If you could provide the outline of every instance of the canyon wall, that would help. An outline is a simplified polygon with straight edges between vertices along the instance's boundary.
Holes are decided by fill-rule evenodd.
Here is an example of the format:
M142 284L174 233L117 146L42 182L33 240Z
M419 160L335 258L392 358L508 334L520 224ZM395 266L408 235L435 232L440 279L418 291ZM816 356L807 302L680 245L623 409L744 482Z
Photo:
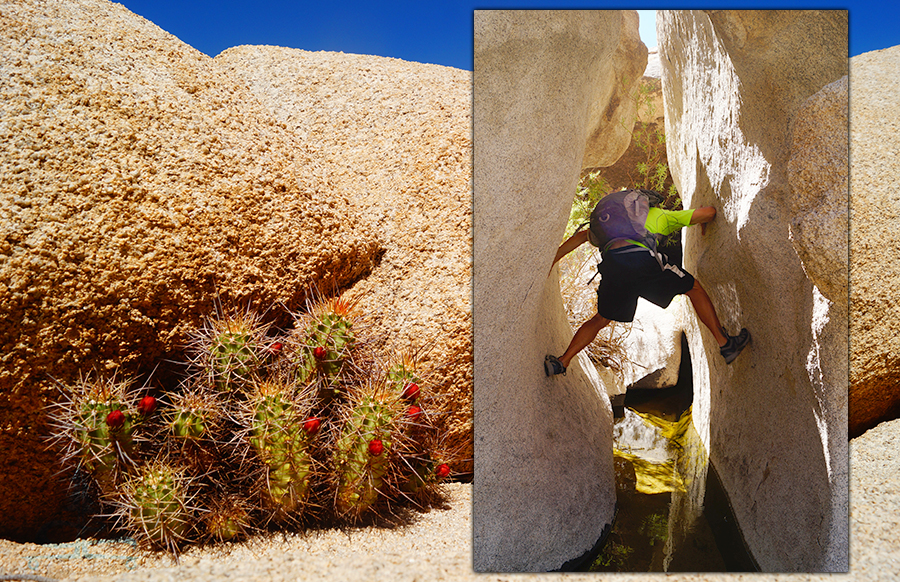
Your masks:
M847 374L847 300L839 285L821 284L822 273L846 273L847 246L839 244L847 223L846 155L828 143L846 142L847 123L839 106L822 107L807 101L820 90L829 92L818 103L846 101L846 86L822 89L847 75L847 11L668 11L659 13L658 24L669 166L686 207L715 206L719 213L703 237L697 228L685 231L685 265L707 289L726 329L734 335L744 326L752 332L752 342L731 366L724 364L712 335L703 326L689 335L694 377L694 420L730 498L746 542L763 571L845 571L848 566L846 382ZM814 160L834 170L817 177L823 186L809 193L811 173L792 183L788 174L792 158L799 165ZM802 119L817 110L830 116L826 125L835 135L801 136ZM817 230L836 234L825 238L805 235ZM809 213L809 196L816 211Z
M544 355L562 353L572 336L560 295L557 271L550 268L563 234L583 165L609 165L626 150L630 136L614 130L618 119L631 115L621 79L625 70L637 72L629 78L638 79L646 64L646 48L638 41L637 16L633 11L475 11L474 232L475 417L474 564L476 571L541 571L561 569L591 551L613 519L615 500L612 448L612 410L602 384L587 358L573 362L565 376L544 377Z

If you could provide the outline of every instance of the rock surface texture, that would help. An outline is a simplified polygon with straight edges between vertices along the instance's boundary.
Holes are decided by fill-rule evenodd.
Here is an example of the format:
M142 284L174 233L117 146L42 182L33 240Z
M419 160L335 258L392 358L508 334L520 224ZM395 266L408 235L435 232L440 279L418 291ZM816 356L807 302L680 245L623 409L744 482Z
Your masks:
M101 0L48 1L40 3L9 1L2 5L0 104L0 320L0 474L0 536L47 541L70 534L62 511L66 485L56 477L55 453L45 452L46 419L42 408L58 396L50 377L66 382L93 371L143 373L183 348L187 331L213 310L218 297L223 304L269 310L278 325L288 323L287 310L301 310L313 288L324 294L356 284L379 332L402 327L393 340L439 341L423 330L441 328L440 344L435 350L445 367L446 385L465 412L453 416L454 438L464 446L471 441L466 422L471 366L466 318L469 244L469 137L467 72L422 75L418 98L409 96L409 85L395 82L407 109L378 117L378 123L398 124L397 115L422 110L416 133L403 134L408 150L391 152L357 170L384 175L382 187L349 183L340 145L324 139L322 123L298 135L245 80L118 4ZM436 289L420 311L412 306L426 274ZM382 76L411 77L431 68L398 65ZM442 213L440 227L408 228L423 216ZM376 201L396 178L396 199ZM429 108L439 108L431 92L440 93L447 110L437 114ZM373 121L341 119L356 129ZM359 74L346 60L333 63L350 68L346 76ZM399 285L396 280L417 278L415 284Z
M636 15L614 11L475 11L474 234L475 418L474 563L476 572L556 570L590 551L613 516L615 501L612 452L612 408L587 359L571 365L566 375L546 379L542 365L546 353L562 353L573 335L563 308L556 273L549 270L564 231L589 137L596 129L596 111L606 111L622 67L620 47L634 46L638 36ZM611 134L607 146L617 158L628 145L627 131L624 140ZM642 72L647 53L636 52L627 66Z
M371 324L374 335L385 339L383 347L392 351L411 346L421 347L420 365L429 370L448 409L435 411L447 435L445 445L459 460L453 466L455 472L472 472L471 220L471 72L374 56L306 51L276 47L243 46L229 49L216 57L214 63L248 82L254 94L288 130L297 146L310 149L323 178L332 190L344 193L367 223L371 239L381 241L385 250L374 270L349 290L364 313L374 316Z
M792 152L790 127L809 97L847 74L847 11L666 11L658 15L669 165L687 208L713 204L720 212L703 237L692 228L685 233L685 265L707 288L724 326L733 334L745 326L754 334L752 343L731 366L724 364L711 334L704 328L689 336L694 378L694 420L729 496L747 544L764 572L846 571L848 564L848 489L846 419L846 311L839 298L827 298L807 275L789 236L796 206L787 175ZM846 192L834 187L822 207L838 206ZM831 229L845 228L846 218L836 211L830 218ZM840 252L825 246L833 265L841 262ZM818 190L824 194L831 179L825 176Z
M900 172L897 168L900 137L894 125L884 122L900 114L900 88L886 81L900 64L900 46L859 55L851 59L850 81L852 85L850 109L851 129L850 150L852 169L850 178L851 200L850 272L851 282L851 362L849 406L851 435L860 434L883 418L897 417L900 413L900 302L896 301L900 268L893 259L894 245L890 242L900 215Z

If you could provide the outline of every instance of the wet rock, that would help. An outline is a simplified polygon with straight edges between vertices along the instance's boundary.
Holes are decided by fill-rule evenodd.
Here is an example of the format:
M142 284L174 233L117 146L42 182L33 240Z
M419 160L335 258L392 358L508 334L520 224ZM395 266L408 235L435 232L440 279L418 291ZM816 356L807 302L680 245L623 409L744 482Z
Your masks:
M562 354L572 335L561 300L556 271L549 272L571 208L587 142L595 128L596 113L607 111L620 69L620 48L638 44L636 15L610 11L475 11L474 235L475 369L478 382L475 397L474 567L476 571L536 571L556 569L590 551L613 516L615 500L611 435L612 411L600 381L586 357L573 362L566 375L546 379L542 365L546 353ZM644 70L646 49L633 55L629 67Z
M746 541L764 571L844 571L847 567L846 374L846 313L817 290L804 270L788 234L796 213L787 171L791 153L791 124L808 98L847 74L847 11L732 11L663 11L658 17L669 165L686 207L716 206L719 214L702 237L698 228L685 231L685 266L707 289L726 329L732 334L747 326L754 340L732 365L725 365L711 334L698 322L695 333L688 332L694 378L694 421L732 503Z

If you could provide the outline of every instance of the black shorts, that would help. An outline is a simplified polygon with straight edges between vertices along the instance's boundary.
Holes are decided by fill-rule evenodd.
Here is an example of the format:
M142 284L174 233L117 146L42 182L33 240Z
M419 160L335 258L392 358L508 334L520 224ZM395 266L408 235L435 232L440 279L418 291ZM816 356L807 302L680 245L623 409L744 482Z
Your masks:
M621 322L631 322L634 318L638 297L642 297L665 309L676 295L684 294L691 290L694 284L694 277L676 265L670 264L665 255L659 255L663 261L662 267L648 249L635 245L630 245L605 252L599 271L602 279L597 291L598 295L598 313L608 319Z

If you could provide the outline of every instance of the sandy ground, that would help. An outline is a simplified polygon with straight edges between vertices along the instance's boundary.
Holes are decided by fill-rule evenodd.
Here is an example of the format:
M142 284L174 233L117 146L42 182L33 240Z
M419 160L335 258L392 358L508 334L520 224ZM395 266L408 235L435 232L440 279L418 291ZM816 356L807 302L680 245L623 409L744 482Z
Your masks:
M189 549L176 564L169 556L143 553L127 543L87 540L55 545L18 544L0 539L0 581L13 573L76 582L201 582L217 580L266 581L367 581L416 582L449 580L487 582L584 582L610 578L599 574L477 574L472 571L471 484L450 484L446 486L446 505L415 516L410 524L400 527L318 531L303 535L295 534L262 536L237 544ZM771 580L840 582L895 580L900 568L900 455L900 420L884 423L851 441L851 573L820 575L808 574L770 574L667 574L664 579L685 582L747 581L758 582ZM658 574L614 574L615 582L658 581L662 576Z

